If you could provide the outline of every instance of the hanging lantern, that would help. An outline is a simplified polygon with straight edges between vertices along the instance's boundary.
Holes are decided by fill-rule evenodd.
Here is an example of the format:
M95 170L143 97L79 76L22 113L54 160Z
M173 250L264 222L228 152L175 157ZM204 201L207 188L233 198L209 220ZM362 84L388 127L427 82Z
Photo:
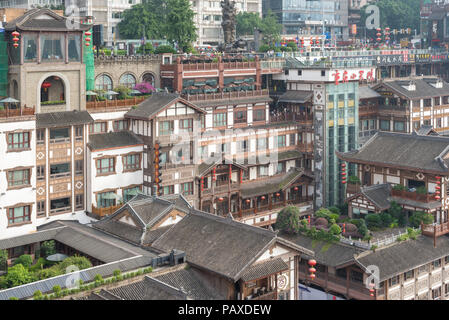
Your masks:
M316 260L312 259L308 261L309 266L310 266L309 270L310 274L310 277L312 280L315 279L316 276L315 275L316 269L314 268L317 263L316 264Z
M249 204L251 201L250 199L247 199L246 202L247 203Z
M20 33L16 31L14 31L13 33L12 31L12 36L15 37L19 37L20 35Z
M263 196L262 195L261 200L265 200L266 198L267 197Z
M216 179L216 168L213 168L212 173L212 178L214 182Z
M85 35L89 37L90 36L93 34L89 31L87 31L86 30Z
M311 217L309 214L308 219L308 223L310 226L311 221Z
M346 228L345 230L346 225L347 224L343 223L343 232L342 230L343 234L346 233Z
M43 82L41 86L42 88L46 89L51 87L53 85L49 82Z
M280 193L276 193L276 196L279 197L280 197Z
M221 202L225 199L223 197L219 197L218 200L219 201Z
M91 40L91 38L87 37L85 39L86 42L90 42Z
M308 261L308 264L312 267L313 267L317 264L316 260L312 259Z
M297 187L298 186L294 187L294 191L298 191L300 189Z
M243 171L241 168L240 173L240 183L242 183L243 179Z
M313 42L314 44L312 37L310 40L310 44L313 45Z
M317 270L313 267L309 268L309 270L310 273L315 273L316 271Z
M13 47L16 48L20 45L17 43L13 43Z
M317 46L320 42L320 41L317 37L316 42Z

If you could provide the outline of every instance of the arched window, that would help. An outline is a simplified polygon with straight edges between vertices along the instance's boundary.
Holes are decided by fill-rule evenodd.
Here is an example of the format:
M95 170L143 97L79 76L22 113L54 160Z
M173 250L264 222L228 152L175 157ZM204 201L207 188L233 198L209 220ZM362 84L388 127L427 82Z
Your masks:
M136 84L136 79L132 74L128 73L123 75L122 75L120 79L120 85L126 86L127 87L133 89Z
M153 74L149 73L145 73L142 78L142 80L144 83L148 83L152 85L154 88L155 86L155 79Z
M96 89L99 90L103 90L107 91L112 90L113 86L112 84L112 80L108 75L104 74L102 74L96 78L95 85Z

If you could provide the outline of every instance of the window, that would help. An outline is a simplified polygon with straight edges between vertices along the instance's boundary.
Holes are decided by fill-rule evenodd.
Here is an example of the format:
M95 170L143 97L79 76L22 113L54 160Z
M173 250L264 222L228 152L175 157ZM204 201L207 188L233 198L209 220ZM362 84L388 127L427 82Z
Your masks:
M159 135L169 135L173 133L174 127L174 121L162 121L160 122L159 123Z
M45 201L38 201L37 204L37 217L40 217L45 216Z
M45 62L54 61L59 61L64 60L65 42L64 35L58 33L53 34L43 34L40 36L41 52L41 60Z
M290 134L289 140L289 144L290 146L294 146L296 143L295 134Z
M363 273L353 270L351 270L350 273L350 279L352 282L356 282L363 283Z
M129 128L129 121L127 120L116 120L118 121L114 121L113 126L115 132L119 131L128 130Z
M69 140L70 138L70 129L68 128L59 128L55 129L51 129L50 132L50 141L53 142L65 142Z
M237 124L242 123L246 123L247 121L247 112L245 111L237 111L235 112L234 113L234 123Z
M404 281L406 281L414 278L414 270L410 270L410 271L404 273Z
M422 265L424 266L420 266L418 269L418 274L420 274L427 273L428 271L428 265Z
M441 296L441 287L439 287L437 288L432 290L432 299L434 300L438 300Z
M7 171L8 179L8 187L12 187L25 186L30 184L30 169L26 169L22 170Z
M302 76L302 70L297 70L298 72L298 76Z
M22 132L18 133L9 133L8 136L8 150L18 150L30 148L30 133L28 132Z
M97 171L97 175L112 173L116 172L115 171L115 158L105 158L103 159L97 159L96 162Z
M441 267L441 259L439 259L434 261L433 260L432 265L433 269L437 269Z
M100 208L105 208L115 206L116 201L116 197L117 197L115 192L103 192L105 193L101 193L97 194L97 207Z
M398 275L394 277L390 279L389 280L389 285L390 287L399 284L399 275Z
M285 172L285 167L286 169L285 162L279 162L277 165L277 172L275 173L279 174Z
M134 187L126 189L123 190L123 198L125 202L127 202L133 198L134 196L138 195L141 191L141 190L140 186L135 186L137 187Z
M215 113L213 116L213 123L214 127L222 127L227 125L227 113Z
M286 136L284 135L280 136L278 136L277 139L278 144L277 146L278 148L285 147L286 147Z
M45 166L37 166L36 171L37 169L37 180L40 181L45 180Z
M257 139L257 150L266 150L268 147L268 138L261 138Z
M60 164L54 164L50 166L50 174L51 178L58 178L68 176L70 175L70 163L62 163Z
M30 215L31 209L29 205L25 206L22 206L8 209L8 224L11 225L17 224L30 221Z
M325 70L321 70L321 77L325 77L326 73Z
M181 186L181 191L183 195L192 195L193 193L193 182L186 182L188 183L183 183Z
M45 143L45 129L40 129L36 131L37 137L36 135L37 145L41 145Z
M130 171L131 170L139 170L140 168L140 163L141 155L139 154L131 154L123 157L124 163L124 170Z
M236 151L241 152L247 152L248 150L248 141L246 140L241 140L243 141L238 141L237 144L238 150Z
M185 130L189 132L192 132L193 130L193 119L182 119L180 120L179 121L179 127L181 130Z
M167 156L167 152L161 152L159 157L160 163L160 165L166 164L167 162L168 157Z
M23 42L24 44L23 49L23 53L24 61L27 62L33 62L37 61L37 35L29 34L24 34L23 37Z
M102 74L97 77L95 81L95 86L97 90L102 90L107 91L112 90L113 86L113 84L112 80L108 75L104 74Z
M170 186L164 186L162 189L162 195L167 195L174 194L174 186L172 185Z
M397 132L404 132L405 130L405 123L401 121L394 121L394 131Z
M268 176L268 174L269 166L259 166L258 169L258 175L259 177L263 177Z
M107 122L99 122L89 125L89 131L91 134L102 133L106 133L107 131Z
M83 175L83 171L84 161L82 160L76 160L75 163L75 175Z
M266 110L264 109L256 109L254 110L253 111L253 121L265 121L266 119Z
M390 121L388 120L380 120L380 130L383 131L390 131Z
M84 208L84 196L83 194L79 194L75 196L75 209L78 210L83 210Z
M68 35L68 53L69 61L73 61L77 62L80 61L81 45L80 36L78 35Z
M76 141L82 141L83 139L83 126L76 126L75 129L75 135Z
M225 154L228 153L230 150L230 146L229 148L230 144L228 143L220 143L222 144L217 144L216 149L218 154L219 153Z
M121 83L119 84L128 88L133 89L136 84L136 79L132 74L128 73L123 75L122 75L119 81Z

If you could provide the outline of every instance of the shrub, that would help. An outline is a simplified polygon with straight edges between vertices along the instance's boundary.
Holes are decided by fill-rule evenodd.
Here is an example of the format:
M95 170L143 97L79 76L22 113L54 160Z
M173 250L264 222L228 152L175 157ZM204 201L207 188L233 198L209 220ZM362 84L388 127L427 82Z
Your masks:
M58 285L54 285L52 289L54 293L58 295L61 291L61 287Z
M264 44L260 46L259 49L260 52L266 52L271 50L270 46L266 44Z
M95 282L96 281L102 282L103 280L102 276L100 274L96 274L94 278Z
M360 179L356 176L349 176L348 181L349 184L359 184L361 183Z
M315 217L319 218L323 218L328 219L330 214L331 214L331 211L329 209L325 208L323 208L319 209L319 210L315 212Z
M393 185L392 189L398 191L404 191L408 189L404 186L399 184L398 184L394 186Z
M32 264L33 260L31 256L32 255L24 254L19 257L14 261L14 265L21 264L26 268L29 269Z
M341 212L340 208L339 208L335 206L331 206L330 208L329 206L329 211L333 212L332 213L332 214L336 214L336 215L340 216Z
M32 272L35 272L41 270L45 266L46 262L46 260L45 259L41 257L36 261L34 265L33 265L28 269Z
M0 250L0 271L6 271L7 269L7 263L8 255L7 250Z
M52 268L43 269L36 272L36 275L37 279L41 280L57 276L63 274L57 267L50 267Z
M130 94L131 90L131 89L125 86L121 85L120 85L112 90L118 93L119 93L118 98L121 99L125 99Z
M176 52L176 51L172 46L168 45L161 45L157 47L155 51L156 54L169 53L171 53L175 54Z
M92 267L92 263L85 257L79 256L73 256L65 259L60 263L58 264L58 268L62 273L66 273L67 268L70 266L75 266L80 270L86 269Z
M10 297L9 300L20 300L16 297Z
M116 277L120 275L121 274L121 270L117 269L113 271L113 275Z
M48 240L50 241L45 241L41 246L41 256L45 258L51 255L56 254L56 249L54 240Z
M33 281L33 278L31 273L21 264L18 264L8 269L8 272L6 276L5 275L5 280L8 287L13 287L28 283Z
M427 224L432 224L434 221L434 219L432 215L421 211L416 211L409 219L409 223L412 227L417 228L422 224L420 223Z
M382 222L380 214L368 214L365 218L366 226L367 224L368 229L373 230L378 229L382 227Z
M425 195L427 194L427 190L425 186L421 186L416 189L416 193L419 194Z
M299 222L300 218L300 213L298 208L296 207L291 206L283 209L279 212L275 226L277 230L278 229L292 234L294 233L298 233L300 228Z
M41 300L42 298L42 292L39 290L38 290L34 292L33 297L34 300Z
M134 89L139 91L143 94L147 94L156 91L156 90L151 84L143 82L135 85Z
M383 227L389 227L393 221L393 219L391 215L387 212L384 212L380 214L380 217L382 224Z
M151 54L154 53L154 48L152 44L153 43L146 43L145 46L142 46L142 45L138 48L137 53L143 54L143 53L147 54ZM146 48L145 49L145 50L142 49Z
M294 41L290 41L287 43L287 47L291 48L293 52L294 51L298 51L298 47L296 43Z
M330 227L329 232L334 235L338 235L341 234L342 230L341 229L337 224L334 224Z
M334 221L338 220L339 216L339 215L335 213L332 213L328 215L328 220L331 221L329 220L334 220Z

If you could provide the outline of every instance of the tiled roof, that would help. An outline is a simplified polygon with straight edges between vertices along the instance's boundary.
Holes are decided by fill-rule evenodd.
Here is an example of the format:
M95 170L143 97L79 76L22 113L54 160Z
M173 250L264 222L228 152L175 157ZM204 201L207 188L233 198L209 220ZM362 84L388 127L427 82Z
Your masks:
M302 103L311 102L311 100L313 96L313 92L311 91L310 91L290 90L292 91L288 91L282 95L279 99L279 102L292 103Z
M379 185L374 185L366 187L362 187L361 189L361 193L366 197L377 207L381 210L385 210L389 208L390 208L390 203L389 198L391 194L391 186L388 184L377 184Z
M447 96L449 91L449 85L446 81L442 81L442 88L435 88L432 84L436 82L438 78L424 78L422 79L398 80L390 81L386 81L376 86L383 86L394 91L399 95L406 97L408 99L419 99L430 98L434 97ZM410 91L404 87L408 87L411 82L416 86L416 90Z
M39 130L39 128L49 128L54 127L69 126L86 124L94 122L93 118L90 115L87 111L79 111L73 110L75 111L54 112L48 113L40 113L36 115L36 126Z
M88 146L92 151L105 149L122 147L126 146L130 146L143 145L143 141L132 132L128 131L120 131L118 132L111 132L107 133L90 135L89 140Z
M275 242L276 234L272 231L246 225L232 220L232 219L219 217L214 215L197 211L192 211L189 215L184 218L153 243L152 247L166 252L175 248L185 252L187 262L194 265L208 270L236 281L240 278L240 274L253 262L256 257L264 252L271 244Z
M272 259L261 263L256 264L250 267L242 274L241 279L246 282L248 281L260 279L267 276L284 271L289 270L289 266L281 258Z
M445 155L449 152L449 137L437 136L422 136L413 134L409 134L386 132L378 132L363 145L359 150L342 153L336 152L339 158L343 159L349 162L360 162L380 164L402 168L406 168L421 171L434 171L446 174L448 171L447 160L444 160Z
M359 89L359 99L367 99L378 98L382 96L374 90L367 86L360 86Z

